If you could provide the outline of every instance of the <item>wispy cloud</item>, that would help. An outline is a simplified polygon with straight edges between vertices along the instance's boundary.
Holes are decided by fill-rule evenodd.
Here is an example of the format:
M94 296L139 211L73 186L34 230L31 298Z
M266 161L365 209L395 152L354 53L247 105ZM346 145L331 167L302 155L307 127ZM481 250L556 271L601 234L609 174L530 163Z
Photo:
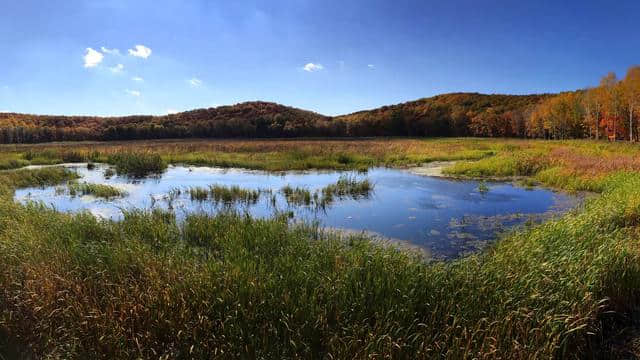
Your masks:
M174 109L167 109L166 112L168 114L174 114L179 112L178 110Z
M143 82L144 80L144 79L138 76L134 76L136 77L132 77L131 80L138 82Z
M198 87L202 85L203 84L202 80L201 80L197 78L193 78L189 80L188 79L189 84L193 87Z
M375 69L375 65L371 64L369 64L366 66L370 69Z
M152 51L151 49L143 45L135 45L134 49L129 49L128 52L131 56L138 57L146 59L147 58L151 55Z
M136 90L132 90L126 89L125 92L129 95L136 97L138 97L142 94L140 92Z
M319 71L324 69L323 65L320 64L308 63L303 66L303 70L304 70L308 72L312 72Z
M116 66L112 67L109 68L112 73L122 73L124 68L124 65L122 64L117 64Z
M102 45L101 50L104 54L107 54L120 55L120 53L119 49L113 48L114 49L109 49L103 46Z
M102 53L91 48L86 48L84 57L84 67L87 68L91 68L96 66L100 63L101 63L104 57Z

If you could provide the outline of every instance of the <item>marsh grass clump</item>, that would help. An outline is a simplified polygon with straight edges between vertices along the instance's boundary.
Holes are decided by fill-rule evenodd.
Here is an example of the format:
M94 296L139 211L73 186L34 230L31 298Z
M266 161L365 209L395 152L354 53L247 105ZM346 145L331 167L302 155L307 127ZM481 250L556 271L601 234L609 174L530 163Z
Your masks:
M322 196L329 198L337 197L340 198L349 197L355 199L368 197L373 190L373 184L367 179L358 179L357 177L348 175L342 175L336 183L328 185L321 190Z
M59 167L47 167L45 168L30 170L21 170L9 171L1 174L0 179L0 185L10 186L11 188L36 187L56 185L66 181L78 179L79 175L75 172L65 168Z
M26 166L30 164L30 162L22 159L8 159L10 160L0 161L0 170L4 170L17 169Z
M200 201L204 201L208 199L209 197L209 189L201 187L192 187L189 189L189 193L191 200Z
M111 164L115 165L115 170L118 175L124 175L134 177L143 177L154 174L160 174L167 168L167 164L159 154L147 152L128 152L126 153L118 153L110 155L107 161Z
M307 206L311 205L313 200L317 198L317 193L313 195L308 189L299 187L292 187L289 185L287 185L281 189L281 193L282 193L286 201L289 205L300 206Z
M112 177L116 174L114 170L111 168L106 168L104 172L104 177L108 179Z
M191 200L202 201L210 200L217 205L221 204L224 205L229 206L237 204L248 205L252 205L257 203L261 194L260 190L245 189L238 186L231 186L211 185L209 188L193 187L189 189Z
M477 190L480 194L485 194L490 191L488 184L487 186L486 182L483 181L478 183Z
M73 182L68 182L67 188L69 195L74 196L79 196L90 195L96 197L109 199L117 197L121 197L127 195L124 191L112 186L104 184L96 184L84 182L83 183Z

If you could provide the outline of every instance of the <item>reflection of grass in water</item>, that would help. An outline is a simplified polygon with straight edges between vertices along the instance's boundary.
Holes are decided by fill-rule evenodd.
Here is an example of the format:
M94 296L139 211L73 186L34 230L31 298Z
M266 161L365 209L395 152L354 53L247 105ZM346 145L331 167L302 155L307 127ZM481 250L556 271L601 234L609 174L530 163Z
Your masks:
M101 184L70 182L67 186L67 190L71 196L76 196L91 195L97 197L110 199L111 198L125 196L126 192L114 187L109 185ZM59 189L56 189L56 193L58 193Z

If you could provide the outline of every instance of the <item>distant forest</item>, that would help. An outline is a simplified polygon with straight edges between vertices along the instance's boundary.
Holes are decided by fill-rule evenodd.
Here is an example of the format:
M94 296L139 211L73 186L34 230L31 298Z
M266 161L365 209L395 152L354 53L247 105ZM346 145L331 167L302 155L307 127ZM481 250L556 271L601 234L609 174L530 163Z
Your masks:
M34 115L10 113L0 113L0 143L32 143L58 141L157 139L168 138L260 138L402 136L426 137L465 136L488 137L520 137L554 139L587 138L618 140L640 140L640 66L631 67L623 79L618 79L614 73L607 74L596 87L557 94L527 95L487 95L475 93L452 93L340 116L332 117L268 102L247 102L229 106L196 110L162 116L99 117Z

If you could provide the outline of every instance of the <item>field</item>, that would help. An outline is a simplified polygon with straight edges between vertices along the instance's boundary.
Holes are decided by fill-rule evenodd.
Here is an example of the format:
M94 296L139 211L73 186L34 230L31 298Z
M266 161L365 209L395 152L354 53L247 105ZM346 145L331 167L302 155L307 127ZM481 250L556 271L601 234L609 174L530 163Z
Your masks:
M458 161L444 172L455 177L507 178L569 191L587 191L598 193L583 206L558 219L510 233L485 252L450 262L430 262L411 251L380 245L361 235L344 238L311 225L289 226L288 218L254 219L239 214L191 215L180 223L171 212L131 210L121 222L99 220L88 214L67 215L38 204L20 205L11 200L14 189L73 180L75 174L58 168L0 171L0 358L265 358L362 359L483 358L552 358L629 357L640 352L637 347L640 298L640 147L634 144L587 141L471 139L377 139L349 140L163 141L21 145L0 145L0 169L67 162L107 162L133 176L160 171L171 163L273 170L336 169L364 169L374 166L406 167L433 161Z

